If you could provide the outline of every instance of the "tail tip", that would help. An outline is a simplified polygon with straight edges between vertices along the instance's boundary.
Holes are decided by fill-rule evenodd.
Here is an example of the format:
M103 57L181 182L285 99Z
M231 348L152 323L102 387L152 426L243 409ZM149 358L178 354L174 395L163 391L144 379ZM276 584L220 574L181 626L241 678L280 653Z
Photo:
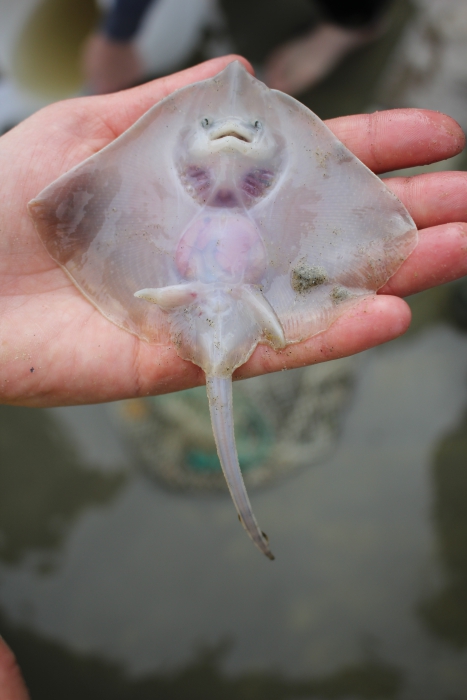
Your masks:
M275 560L275 557L269 549L268 544L269 546L269 539L265 532L263 530L261 533L267 546L267 550L263 550L265 555L271 560Z

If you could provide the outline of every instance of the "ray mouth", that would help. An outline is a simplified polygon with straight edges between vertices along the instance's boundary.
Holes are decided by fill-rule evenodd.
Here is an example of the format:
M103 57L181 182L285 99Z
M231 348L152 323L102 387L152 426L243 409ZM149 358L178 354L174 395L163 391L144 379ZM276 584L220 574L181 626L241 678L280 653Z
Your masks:
M212 140L218 140L222 138L231 137L233 137L244 142L250 142L250 140L237 132L231 131L216 137Z
M252 143L252 135L245 129L240 126L236 126L232 129L232 123L229 124L226 124L212 132L210 136L211 141L217 141L228 137L233 138L246 143Z

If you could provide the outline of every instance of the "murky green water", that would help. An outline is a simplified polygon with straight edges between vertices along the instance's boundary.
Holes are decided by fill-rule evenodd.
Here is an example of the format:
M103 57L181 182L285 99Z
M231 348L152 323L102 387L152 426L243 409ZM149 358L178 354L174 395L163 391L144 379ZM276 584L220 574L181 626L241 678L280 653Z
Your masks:
M15 651L34 700L75 700L210 699L287 700L298 698L458 700L467 696L467 334L453 323L454 312L464 309L461 288L453 286L415 296L413 328L405 337L360 356L356 385L337 445L328 459L252 493L255 512L270 536L277 559L273 564L257 553L239 526L230 499L219 494L193 495L168 491L146 475L131 446L124 440L118 416L111 406L40 410L0 407L0 630ZM314 93L319 113L345 113L372 103L375 85L371 56L378 58L380 75L390 38L353 58L354 73L347 66ZM410 14L401 3L396 34ZM370 72L361 83L355 76L359 63Z

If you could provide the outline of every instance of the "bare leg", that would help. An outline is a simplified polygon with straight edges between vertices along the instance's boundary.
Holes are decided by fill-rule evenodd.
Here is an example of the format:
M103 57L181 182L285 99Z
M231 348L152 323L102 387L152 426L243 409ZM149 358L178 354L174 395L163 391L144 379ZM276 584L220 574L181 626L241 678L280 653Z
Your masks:
M280 90L289 94L298 94L322 80L348 53L378 38L383 30L381 24L368 28L346 28L330 23L322 23L307 34L284 44L274 51L267 60L265 68L265 81L269 87Z
M87 88L94 94L101 94L113 92L130 87L142 80L144 76L144 68L135 45L130 41L116 41L108 38L102 34L96 33L89 38L84 48L82 63Z

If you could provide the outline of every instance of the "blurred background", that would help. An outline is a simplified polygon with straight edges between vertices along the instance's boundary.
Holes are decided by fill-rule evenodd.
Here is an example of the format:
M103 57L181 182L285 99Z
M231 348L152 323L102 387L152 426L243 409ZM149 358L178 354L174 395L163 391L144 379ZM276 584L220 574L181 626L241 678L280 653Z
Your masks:
M467 697L467 283L463 280L410 298L414 318L410 331L402 338L354 358L238 383L235 388L236 427L240 458L256 515L270 536L276 560L272 565L259 555L240 528L214 453L204 389L110 405L37 410L0 406L0 632L15 652L34 700L246 699L251 700L332 699L459 700ZM124 88L234 50L250 58L260 78L295 95L322 118L403 106L425 107L446 112L467 129L467 6L463 0L404 0L352 3L299 0L177 0L114 2L87 0L0 0L0 129L2 133L51 100ZM466 168L467 159L461 156L417 171Z

